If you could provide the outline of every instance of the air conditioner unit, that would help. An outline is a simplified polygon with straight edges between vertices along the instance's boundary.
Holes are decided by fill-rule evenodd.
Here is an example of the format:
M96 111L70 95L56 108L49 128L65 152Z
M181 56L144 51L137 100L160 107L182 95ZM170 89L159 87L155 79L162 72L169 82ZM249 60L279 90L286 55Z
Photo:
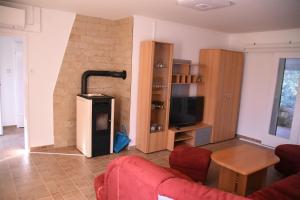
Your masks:
M24 9L13 8L0 5L0 25L2 26L14 28L20 29L24 29L25 25L25 17L26 13Z
M33 32L40 32L41 30L41 8L33 6L16 3L12 2L4 1L0 0L0 28L4 28Z

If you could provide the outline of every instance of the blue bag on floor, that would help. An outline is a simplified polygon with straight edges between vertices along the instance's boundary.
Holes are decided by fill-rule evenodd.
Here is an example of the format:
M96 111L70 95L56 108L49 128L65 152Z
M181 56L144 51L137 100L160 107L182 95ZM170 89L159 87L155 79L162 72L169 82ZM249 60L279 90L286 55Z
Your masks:
M118 153L127 146L130 142L130 140L126 133L122 132L117 132L115 136L114 145L113 149L115 153Z

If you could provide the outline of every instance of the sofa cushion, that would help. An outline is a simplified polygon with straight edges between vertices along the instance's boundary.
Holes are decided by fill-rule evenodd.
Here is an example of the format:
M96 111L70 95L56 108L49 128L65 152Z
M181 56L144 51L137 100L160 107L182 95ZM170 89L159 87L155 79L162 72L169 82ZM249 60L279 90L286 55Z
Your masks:
M191 178L186 175L175 169L164 167L164 169L168 171L174 175L179 178L185 179L189 181L193 181Z
M249 197L256 200L299 200L300 198L300 172L294 175L293 175L281 180L274 183L270 186L264 188L250 195Z
M222 200L250 200L247 198L239 196L216 189L212 188L209 188L203 185L183 179L177 178L171 178L161 183L158 189L158 194L172 199L179 200L213 200L217 199Z

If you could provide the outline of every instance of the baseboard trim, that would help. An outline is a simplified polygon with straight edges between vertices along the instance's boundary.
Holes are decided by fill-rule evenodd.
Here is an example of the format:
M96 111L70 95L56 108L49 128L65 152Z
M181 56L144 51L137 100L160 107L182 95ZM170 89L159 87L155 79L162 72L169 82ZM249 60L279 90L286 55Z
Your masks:
M136 149L136 145L131 145L133 146L129 146L128 145L127 150L135 150Z
M59 153L45 152L30 152L30 154L37 154L52 155L56 155L71 156L77 156L84 157L84 155L83 154L79 154L65 153Z
M239 140L254 144L260 146L270 149L275 149L274 147L262 144L263 143L259 140L251 138L245 136L237 135L237 137Z
M237 134L236 135L238 139L241 139L254 142L255 143L262 144L262 141L260 140L245 136Z
M45 146L31 147L30 148L30 152L36 152L39 151L37 152L43 151L41 152L45 151L50 150L55 148L54 145L43 145Z

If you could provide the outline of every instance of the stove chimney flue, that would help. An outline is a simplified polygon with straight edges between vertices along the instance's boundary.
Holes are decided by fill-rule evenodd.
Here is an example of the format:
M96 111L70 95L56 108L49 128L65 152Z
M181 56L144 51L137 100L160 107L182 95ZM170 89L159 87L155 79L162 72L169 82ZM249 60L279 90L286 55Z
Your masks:
M91 70L87 70L82 74L81 83L81 94L87 94L88 90L87 92L88 82L88 78L91 76L101 76L110 77L126 79L127 74L126 71L123 70L122 72L111 71L107 71Z

